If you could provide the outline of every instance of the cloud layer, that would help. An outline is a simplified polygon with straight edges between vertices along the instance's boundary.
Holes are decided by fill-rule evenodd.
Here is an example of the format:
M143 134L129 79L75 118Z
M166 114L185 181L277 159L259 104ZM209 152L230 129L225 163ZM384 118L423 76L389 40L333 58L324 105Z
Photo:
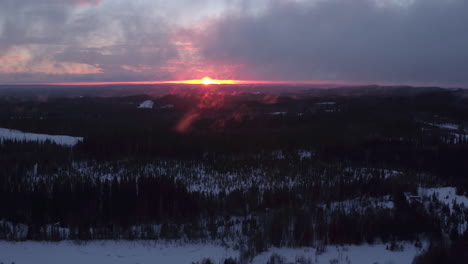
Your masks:
M235 0L173 0L169 5L166 1L84 0L5 0L0 11L0 82L111 81L138 81L200 78L206 75L219 78L278 80L334 80L359 82L454 85L468 86L468 36L466 32L468 1L462 0L301 0L265 0L257 1Z
M269 79L274 78L300 80L320 79L325 80L345 80L379 82L458 83L468 84L468 34L463 32L468 22L468 17L465 12L468 8L468 2L461 0L446 1L442 0L420 0L404 6L389 3L382 5L370 0L329 0L310 5L304 3L276 1L265 12L257 16L246 16L242 14L234 13L221 18L214 22L202 38L201 45L204 57L210 60L245 65L243 74L258 78Z

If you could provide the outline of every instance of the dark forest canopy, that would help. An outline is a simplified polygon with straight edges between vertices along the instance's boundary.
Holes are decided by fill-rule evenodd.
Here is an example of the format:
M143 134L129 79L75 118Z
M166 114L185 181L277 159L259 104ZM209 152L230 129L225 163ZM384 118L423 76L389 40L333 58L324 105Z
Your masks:
M411 241L419 245L421 240L431 240L431 253L416 260L423 264L433 254L442 259L448 254L459 254L458 246L466 242L466 232L459 228L468 214L464 206L456 205L448 206L434 196L420 197L419 188L454 186L457 195L467 195L468 187L468 106L465 91L434 88L355 87L330 89L304 89L293 92L264 93L260 92L220 93L218 88L201 93L197 89L165 95L138 95L119 97L72 97L43 100L2 97L0 107L0 127L45 134L79 136L85 139L73 147L60 146L48 141L42 143L1 140L0 152L0 238L12 240L115 239L183 239L187 240L241 238L248 244L243 253L252 256L272 246L309 246L382 242ZM196 118L182 131L177 129L179 122L192 113ZM142 109L137 107L145 100L153 100L154 108Z

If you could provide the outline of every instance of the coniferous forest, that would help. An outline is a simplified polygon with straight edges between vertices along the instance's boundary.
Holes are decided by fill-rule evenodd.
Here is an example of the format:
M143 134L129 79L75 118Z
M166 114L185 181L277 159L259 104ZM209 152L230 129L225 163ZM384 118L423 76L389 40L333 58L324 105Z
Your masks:
M236 92L219 88L179 87L177 91L168 93L162 88L150 86L144 95L122 94L106 87L112 95L79 96L79 87L71 94L49 93L46 101L37 95L43 91L25 89L20 96L4 90L0 95L0 193L0 239L11 241L63 241L126 240L202 242L212 241L239 251L239 257L225 259L224 263L249 263L256 256L273 248L313 247L318 253L333 245L385 244L388 251L401 251L408 243L421 250L412 263L467 263L468 230L468 92L460 89L370 86L323 89L304 87L269 89L276 92L265 92L262 87L238 87ZM67 135L76 139L74 144L62 144L54 138L38 139L37 135ZM268 263L283 263L280 256L272 255ZM140 107L144 101L152 101L151 107ZM211 263L210 256L199 263Z

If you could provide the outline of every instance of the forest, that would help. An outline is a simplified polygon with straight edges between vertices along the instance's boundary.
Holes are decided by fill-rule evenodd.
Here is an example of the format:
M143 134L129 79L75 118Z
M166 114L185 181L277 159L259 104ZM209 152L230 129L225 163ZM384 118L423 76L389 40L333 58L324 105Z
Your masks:
M468 195L468 94L465 90L451 89L403 87L364 87L325 89L308 89L303 87L292 92L263 93L246 90L239 92L213 90L201 92L194 90L182 93L90 97L86 96L51 97L47 100L6 95L0 98L0 127L36 133L82 137L83 141L72 147L59 145L51 141L40 142L24 140L0 139L0 240L32 241L151 240L214 241L237 248L241 253L238 259L228 259L223 263L247 263L256 255L272 247L312 247L320 249L330 245L385 243L390 251L398 251L403 240L426 250L414 260L414 264L435 263L466 263L468 242L468 205L462 202ZM139 103L152 99L154 108L139 108ZM443 189L453 191L449 199L438 193ZM184 119L190 121L188 126L179 126ZM273 256L270 263L278 263Z

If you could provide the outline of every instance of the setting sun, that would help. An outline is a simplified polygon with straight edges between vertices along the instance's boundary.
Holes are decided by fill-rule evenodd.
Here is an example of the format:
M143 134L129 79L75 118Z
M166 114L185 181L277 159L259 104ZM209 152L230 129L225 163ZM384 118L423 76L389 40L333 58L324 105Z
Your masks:
M213 84L214 82L211 78L207 77L206 77L202 79L202 84L206 85Z
M190 80L172 81L166 81L163 83L169 83L188 84L201 84L205 85L220 84L239 84L246 83L246 81L232 80L224 80L212 79L208 77L205 77L201 79Z

